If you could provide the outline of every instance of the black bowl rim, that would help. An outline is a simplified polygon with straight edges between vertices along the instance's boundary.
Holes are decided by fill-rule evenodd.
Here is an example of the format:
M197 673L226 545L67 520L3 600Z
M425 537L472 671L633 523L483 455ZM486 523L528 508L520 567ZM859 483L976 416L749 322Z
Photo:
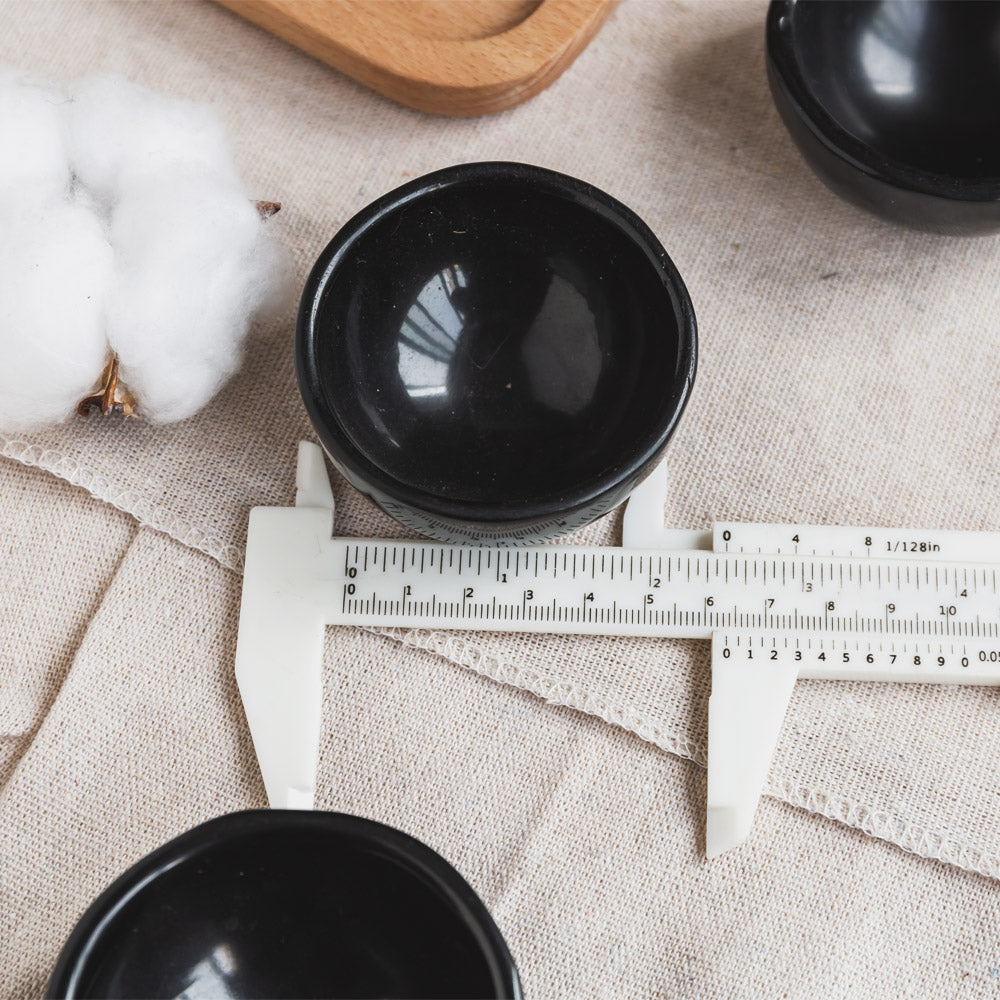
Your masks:
M225 842L271 832L320 830L335 838L379 849L429 881L453 906L481 944L498 996L521 1000L522 994L515 962L502 935L486 907L460 873L438 853L414 837L377 821L336 812L262 809L234 812L211 819L168 841L132 865L90 904L67 939L49 980L46 998L71 998L79 996L80 979L105 928L145 887L165 872Z
M446 520L499 526L527 525L587 507L619 491L621 484L648 471L673 434L689 398L697 365L697 331L693 305L679 272L651 229L627 206L591 184L547 168L511 161L483 161L457 164L426 174L379 197L349 219L320 254L305 284L296 323L295 356L301 395L315 430L334 463L343 465L359 483L397 502ZM640 248L658 273L678 325L679 358L673 381L667 387L672 403L669 420L656 429L626 464L574 493L512 508L506 505L453 500L403 484L367 458L341 430L326 406L315 361L315 318L323 289L341 260L351 251L354 241L387 213L430 192L458 184L493 181L530 183L596 211Z
M972 179L925 170L904 161L886 156L849 132L829 114L809 87L801 70L794 39L794 13L799 0L771 0L766 17L766 48L773 79L777 82L788 105L817 141L838 158L865 174L899 189L959 202L1000 202L1000 177ZM782 21L788 17L789 30L783 30Z

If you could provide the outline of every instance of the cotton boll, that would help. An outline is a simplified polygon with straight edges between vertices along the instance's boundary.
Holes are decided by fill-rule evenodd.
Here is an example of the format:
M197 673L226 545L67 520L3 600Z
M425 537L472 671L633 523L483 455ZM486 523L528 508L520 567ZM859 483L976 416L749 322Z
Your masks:
M119 382L135 401L137 412L159 422L183 419L201 408L240 364L242 344L254 316L278 301L289 286L287 267L238 178L223 130L208 109L154 95L121 79L104 76L82 82L71 101L14 73L0 73L0 277L0 427L10 430L61 421L96 390L112 349L119 354Z
M131 186L113 210L110 234L119 261L107 327L108 341L120 357L122 380L137 397L140 412L154 422L167 422L186 418L201 408L240 364L243 342L253 316L280 299L287 280L280 253L264 232L266 225L244 193L218 180L183 177Z
M72 414L78 402L94 389L108 358L103 308L113 275L114 257L101 225L92 214L74 203L50 202L46 207L7 212L0 221L4 239L0 244L0 429L17 430L58 422Z
M84 79L73 90L73 101L67 110L67 130L70 157L77 180L99 200L110 206L130 185L143 185L150 176L169 177L185 174L204 177L217 176L239 186L225 133L210 108L158 95L116 76L102 75Z
M63 131L62 109L67 99L54 90L10 70L0 71L0 174L0 206L11 209L18 205L48 202L69 195L70 173Z

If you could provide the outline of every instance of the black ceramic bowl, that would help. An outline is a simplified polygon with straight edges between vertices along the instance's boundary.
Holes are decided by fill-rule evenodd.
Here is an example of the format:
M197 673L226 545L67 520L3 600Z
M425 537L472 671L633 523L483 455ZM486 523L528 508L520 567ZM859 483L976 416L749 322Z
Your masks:
M696 326L689 297L674 265L649 228L624 205L588 184L545 169L511 162L459 165L418 179L382 197L350 220L322 253L307 282L297 324L296 355L301 391L323 447L345 477L400 522L444 541L511 542L536 540L569 531L613 509L658 461L688 399L696 366Z
M1000 230L1000 3L957 0L888 0L821 2L815 0L773 0L768 11L766 35L768 78L778 110L806 160L835 192L863 207L901 224L945 234L982 234Z
M252 811L223 816L191 830L148 855L111 885L86 911L63 950L49 984L48 997L98 998L223 997L233 998L458 997L521 998L514 962L497 928L477 896L452 866L417 840L378 823L330 812Z

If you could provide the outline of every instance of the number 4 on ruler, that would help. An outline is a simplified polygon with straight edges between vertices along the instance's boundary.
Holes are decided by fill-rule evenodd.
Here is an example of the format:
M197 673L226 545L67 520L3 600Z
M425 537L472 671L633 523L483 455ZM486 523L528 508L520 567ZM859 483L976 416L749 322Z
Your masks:
M666 475L661 468L633 493L624 516L622 547L545 546L504 548L333 538L333 499L320 449L300 444L295 507L257 508L251 513L235 670L271 806L313 808L320 727L322 650L324 626L350 624L712 639L712 694L710 698L706 848L711 857L739 844L748 836L793 687L797 677L1000 684L1000 534L988 533L734 524L716 524L712 532L665 530L661 520Z

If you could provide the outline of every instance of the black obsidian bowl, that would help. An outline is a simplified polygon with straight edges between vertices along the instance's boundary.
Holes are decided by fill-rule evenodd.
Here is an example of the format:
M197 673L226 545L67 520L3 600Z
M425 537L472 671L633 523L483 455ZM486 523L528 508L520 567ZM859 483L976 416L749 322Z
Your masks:
M345 477L400 522L444 541L506 542L533 541L573 529L613 509L659 460L688 399L696 367L696 324L689 297L678 272L650 229L626 206L586 183L542 168L512 162L458 165L423 177L382 197L350 220L323 252L306 283L297 325L296 358L302 395L323 447Z
M417 840L381 824L342 814L275 810L234 813L200 825L153 852L120 877L86 911L65 946L49 983L48 998L314 998L521 998L521 990L513 960L497 928L479 898L451 865Z
M766 34L768 79L777 108L805 159L835 192L864 208L910 227L948 234L984 234L1000 230L1000 3L966 0L852 0L773 0L768 11Z

